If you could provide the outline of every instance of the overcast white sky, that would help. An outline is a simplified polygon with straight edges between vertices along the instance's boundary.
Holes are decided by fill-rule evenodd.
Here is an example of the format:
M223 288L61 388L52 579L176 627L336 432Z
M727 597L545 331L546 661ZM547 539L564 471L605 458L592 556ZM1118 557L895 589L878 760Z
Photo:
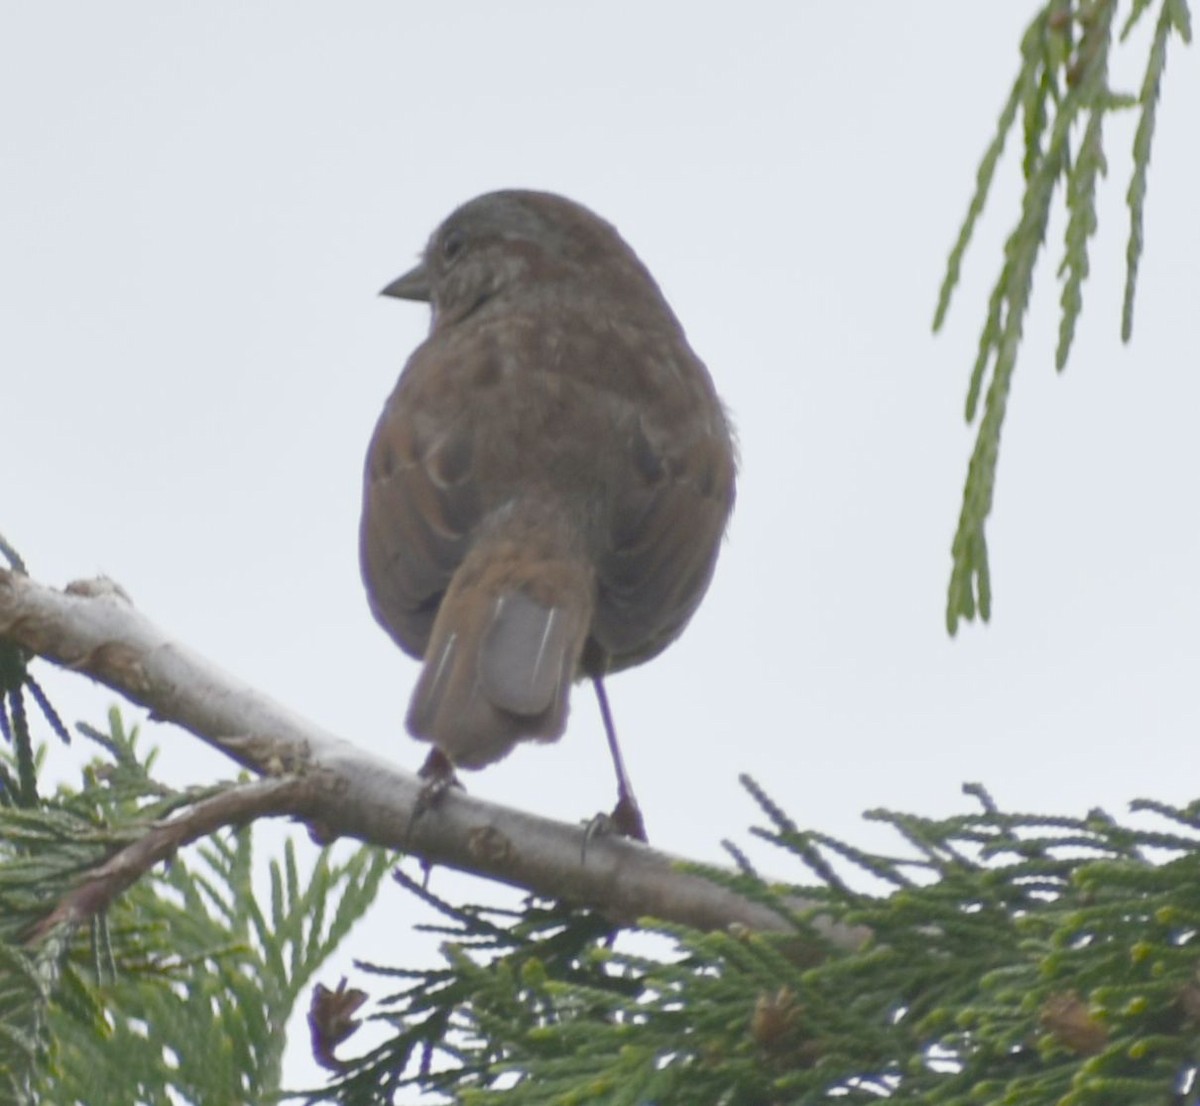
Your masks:
M995 617L948 639L943 616L950 547L972 435L960 414L986 299L1017 204L1018 162L1007 159L944 336L929 330L943 265L1008 86L1032 2L656 4L361 4L10 4L0 42L0 380L0 527L46 583L107 572L170 633L332 730L415 770L425 753L401 732L415 668L370 620L358 575L356 547L362 456L379 408L428 322L422 307L375 298L378 289L409 266L434 225L463 199L503 186L562 191L614 222L657 276L734 415L743 448L739 503L710 596L682 640L659 659L609 685L628 761L656 846L711 860L757 816L735 775L753 773L798 821L872 847L891 843L858 814L880 805L932 814L963 811L962 781L983 780L1005 807L1066 814L1146 796L1181 802L1197 795L1194 749L1200 736L1200 531L1196 510L1200 250L1197 56L1173 43L1155 142L1134 342L1118 342L1132 117L1106 133L1110 168L1076 347L1065 375L1053 372L1061 219L1042 262L1004 435L991 540ZM567 737L467 779L472 792L570 821L612 806L612 781L591 692L579 688ZM395 889L350 951L378 962L406 961L416 905ZM178 782L216 779L230 770L185 734L158 727L164 770ZM42 679L66 717L101 720L112 695L43 668ZM1114 72L1119 87L1135 89L1146 54L1143 33Z

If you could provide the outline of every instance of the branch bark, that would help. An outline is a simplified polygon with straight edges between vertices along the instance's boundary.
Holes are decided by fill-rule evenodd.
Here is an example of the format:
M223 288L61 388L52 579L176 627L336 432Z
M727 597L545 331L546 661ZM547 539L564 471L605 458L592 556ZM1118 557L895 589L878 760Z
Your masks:
M72 583L63 591L44 586L19 573L0 569L0 636L66 669L83 673L151 710L154 717L176 723L258 775L298 781L275 792L276 812L302 817L323 840L343 836L416 855L431 865L443 865L547 896L595 908L623 923L650 916L703 929L740 925L760 931L787 931L789 923L772 910L680 868L681 860L628 839L606 836L591 839L584 854L584 827L556 822L455 791L414 819L422 781L310 723L175 641L138 612L120 588L105 578ZM825 923L821 934L840 947L857 948L866 940L866 930Z

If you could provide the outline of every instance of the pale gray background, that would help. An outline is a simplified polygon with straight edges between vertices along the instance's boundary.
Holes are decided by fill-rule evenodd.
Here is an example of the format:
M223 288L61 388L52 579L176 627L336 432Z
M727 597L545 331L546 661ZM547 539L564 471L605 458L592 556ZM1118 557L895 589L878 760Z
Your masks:
M428 322L423 308L376 299L376 290L409 266L432 227L460 201L499 186L561 190L619 226L658 278L716 379L739 427L743 459L739 504L711 594L684 638L658 661L611 682L618 722L655 845L710 860L757 816L734 777L752 772L798 820L870 847L892 843L858 814L878 804L934 814L964 810L963 780L985 780L1005 807L1071 814L1145 795L1179 802L1195 796L1200 533L1196 522L1197 294L1200 272L1196 125L1200 96L1195 54L1172 47L1154 154L1134 343L1118 343L1132 117L1107 131L1110 165L1078 342L1065 377L1053 372L1061 218L1052 226L1005 428L991 542L997 609L992 623L948 639L942 621L951 542L972 435L961 419L968 372L1002 241L1015 217L1020 172L1011 148L944 337L928 329L944 262L1017 61L1017 41L1034 2L564 4L559 3L6 4L0 43L0 380L0 527L47 583L108 572L168 631L322 724L413 769L424 755L400 730L415 668L370 621L357 574L356 537L362 453L381 404ZM572 821L612 804L612 783L593 701L580 688L567 737L555 748L529 748L467 783L476 793ZM407 933L422 912L400 891L390 891L347 955L410 964L426 947ZM164 772L177 782L217 779L230 768L180 732L156 727ZM42 668L43 681L67 717L99 720L112 695ZM1140 83L1145 32L1113 75L1122 89ZM292 1072L307 1078L306 1034L297 1031ZM435 888L460 894L443 872Z

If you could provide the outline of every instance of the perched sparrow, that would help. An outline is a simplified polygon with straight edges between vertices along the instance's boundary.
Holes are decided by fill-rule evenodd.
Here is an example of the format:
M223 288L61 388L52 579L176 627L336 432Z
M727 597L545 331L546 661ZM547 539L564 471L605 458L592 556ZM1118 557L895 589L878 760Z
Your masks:
M735 495L735 451L730 427L711 380L649 272L611 226L575 202L543 192L503 191L480 196L457 209L434 233L418 266L385 288L383 294L432 304L431 331L406 364L376 426L366 460L360 561L372 611L400 648L425 662L406 719L412 735L435 745L423 774L444 777L456 766L478 768L501 759L521 740L553 741L564 731L571 683L586 675L595 682L619 778L618 826L644 840L641 816L624 773L602 685L603 675L653 658L680 634L706 593Z

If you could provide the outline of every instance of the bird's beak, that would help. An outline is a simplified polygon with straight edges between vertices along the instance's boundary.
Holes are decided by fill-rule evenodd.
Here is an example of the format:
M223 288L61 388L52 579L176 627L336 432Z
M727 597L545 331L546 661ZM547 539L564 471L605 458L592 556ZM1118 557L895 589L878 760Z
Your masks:
M407 273L398 278L381 290L380 295L420 302L430 302L432 292L427 271L423 263L417 266Z

